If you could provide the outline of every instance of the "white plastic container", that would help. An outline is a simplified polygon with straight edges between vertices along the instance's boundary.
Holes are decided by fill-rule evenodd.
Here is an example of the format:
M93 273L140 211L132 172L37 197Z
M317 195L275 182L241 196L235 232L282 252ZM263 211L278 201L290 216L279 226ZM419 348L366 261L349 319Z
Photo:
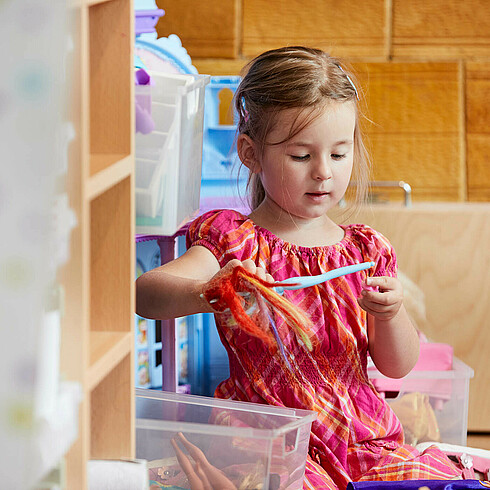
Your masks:
M135 152L136 170L135 174L136 210L136 233L143 234L172 236L178 229L199 210L202 152L204 105L204 88L211 78L207 75L183 75L149 72L151 79L151 85L135 85L136 100L146 109L151 107L151 117L154 122L154 130L147 134L135 133Z
M368 368L368 376L380 393L384 394L402 423L405 433L406 443L415 444L432 440L439 442L466 446L467 436L469 389L469 383L474 374L474 370L454 356L452 370L426 371L414 370L402 379L391 380L387 378L374 368Z
M259 404L141 389L136 389L136 457L148 461L150 480L159 485L172 485L183 488L191 488L176 457L176 452L171 443L172 438L177 438L178 445L194 466L195 462L177 434L182 433L191 444L202 451L207 461L238 488L285 489L302 489L306 459L312 422L316 419L316 412L276 407Z

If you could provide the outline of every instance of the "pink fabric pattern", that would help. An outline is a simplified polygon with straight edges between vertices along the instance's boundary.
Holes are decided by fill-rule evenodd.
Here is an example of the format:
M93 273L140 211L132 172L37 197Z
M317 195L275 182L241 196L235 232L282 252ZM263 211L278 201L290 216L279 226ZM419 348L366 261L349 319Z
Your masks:
M220 316L216 317L217 329L230 359L230 378L219 384L215 397L313 410L319 414L312 427L304 485L304 489L345 489L349 481L423 479L450 479L461 473L435 446L420 454L412 447L404 444L401 424L389 406L378 394L366 374L368 347L366 314L356 302L367 275L396 276L397 270L396 255L388 240L370 227L358 224L343 227L345 234L342 242L329 246L308 248L285 242L265 229L256 225L247 217L233 210L209 211L191 223L187 236L187 246L204 246L212 252L223 267L230 259L251 259L270 273L277 282L293 276L319 274L336 268L367 261L375 261L375 268L338 278L314 287L284 292L288 299L303 309L313 321L316 342L312 354L308 353L280 318L276 318L276 324L286 349L294 355L294 376L280 358L272 355L261 341L237 329L229 328Z

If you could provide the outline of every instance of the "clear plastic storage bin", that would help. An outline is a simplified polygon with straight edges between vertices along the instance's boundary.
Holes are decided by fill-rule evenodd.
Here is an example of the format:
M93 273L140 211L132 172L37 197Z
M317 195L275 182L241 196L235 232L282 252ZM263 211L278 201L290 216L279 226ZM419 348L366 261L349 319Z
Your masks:
M150 479L157 486L173 486L189 489L190 485L176 455L172 439L193 466L200 459L199 466L209 474L217 470L238 489L302 489L311 425L316 418L316 412L197 396L137 389L136 394L136 457L148 460ZM196 457L196 451L201 451L202 457ZM224 488L218 484L212 488Z
M474 374L473 370L459 359L453 357L452 370L434 370L428 371L414 370L402 379L391 379L384 376L374 368L368 368L368 374L376 389L385 396L400 420L404 428L406 442L414 445L421 442L436 441L465 446L467 438L469 383Z
M135 140L135 152L136 170L135 174L136 208L136 233L172 236L184 222L194 215L199 209L203 135L204 89L210 78L208 75L184 75L149 72L151 79L151 85L135 85L136 103L139 109L153 119L154 129L146 134L136 133Z

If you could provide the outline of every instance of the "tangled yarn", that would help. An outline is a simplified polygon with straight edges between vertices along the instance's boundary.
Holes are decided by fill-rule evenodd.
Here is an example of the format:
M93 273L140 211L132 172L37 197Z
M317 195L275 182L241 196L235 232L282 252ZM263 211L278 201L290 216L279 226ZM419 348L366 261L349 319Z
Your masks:
M238 327L249 334L261 339L274 352L283 347L275 325L269 313L269 306L276 312L280 314L288 326L290 326L308 350L312 351L312 342L310 336L311 321L300 309L275 291L273 287L284 285L280 282L270 283L263 280L239 266L234 268L227 274L223 275L211 282L202 295L217 312L223 312L229 310Z

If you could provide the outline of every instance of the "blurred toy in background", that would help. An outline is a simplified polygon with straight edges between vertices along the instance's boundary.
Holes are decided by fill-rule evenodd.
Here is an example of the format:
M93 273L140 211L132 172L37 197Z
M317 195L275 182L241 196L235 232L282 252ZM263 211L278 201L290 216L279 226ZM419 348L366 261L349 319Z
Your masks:
M405 443L415 446L419 443L429 441L440 442L440 432L435 414L429 400L429 396L425 394L416 392L412 393L408 393L390 403L391 406L400 420L404 429Z

